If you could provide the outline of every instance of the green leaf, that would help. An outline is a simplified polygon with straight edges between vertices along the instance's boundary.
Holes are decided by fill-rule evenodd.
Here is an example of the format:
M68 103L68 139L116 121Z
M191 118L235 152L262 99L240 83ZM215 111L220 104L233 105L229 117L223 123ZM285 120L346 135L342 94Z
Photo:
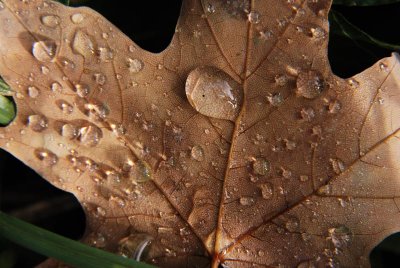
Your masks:
M352 40L358 41L362 41L385 49L392 50L400 51L400 45L391 44L380 40L373 37L363 31L354 25L349 22L342 14L332 9L329 14L329 20L331 24L331 29L332 33L340 35L347 37Z
M16 111L15 112L15 107L12 101L6 97L2 95L0 95L0 124L5 125L9 124L15 117Z
M0 95L7 96L13 95L11 94L11 90L10 87L4 82L5 81L1 79L1 76L0 79Z
M400 0L334 0L333 3L333 4L337 5L356 6L376 6L389 4L398 3L400 2Z
M20 245L47 256L55 258L75 267L114 268L130 267L135 268L148 268L155 267L150 265L125 258L119 256L105 251L88 246L76 241L66 238L7 215L0 211L0 235Z
M56 1L61 3L67 6L71 5L70 4L70 0L56 0Z

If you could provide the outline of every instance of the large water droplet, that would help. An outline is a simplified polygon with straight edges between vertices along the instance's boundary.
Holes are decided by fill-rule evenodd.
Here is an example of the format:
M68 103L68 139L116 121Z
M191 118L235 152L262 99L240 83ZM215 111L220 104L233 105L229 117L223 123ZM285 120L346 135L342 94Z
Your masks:
M118 254L128 258L136 259L134 260L139 261L146 259L146 257L150 249L151 244L154 239L149 235L148 234L140 233L135 233L137 234L132 234L127 237L121 239L118 243L119 245L118 250Z
M32 98L37 98L39 95L39 91L36 87L32 86L31 86L29 87L28 88L28 96Z
M55 165L58 161L58 157L52 152L46 149L40 148L42 149L36 149L34 152L35 156L46 166L49 167Z
M255 158L252 163L252 167L255 174L262 175L266 175L269 173L270 169L270 163L269 161L265 159L260 157L261 158Z
M42 115L30 115L28 118L28 125L32 130L36 132L40 132L44 130L48 127L48 121L46 117Z
M57 27L60 23L60 17L59 17L55 15L46 15L41 17L41 21L43 25L53 28Z
M74 125L70 124L64 124L61 129L61 135L66 138L69 139L73 139L78 136L78 131L76 127Z
M207 116L221 119L225 119L234 121L238 115L241 107L243 96L243 92L241 86L227 74L218 68L212 67L200 67L191 71L186 81L185 89L188 100L194 109L200 113Z
M149 181L151 178L152 180L152 174L151 169L148 163L142 160L140 160L135 163L130 173L134 180L140 183L143 183Z
M102 137L102 133L101 129L94 125L87 125L89 126L84 126L79 129L78 136L79 141L86 146L92 147L97 145Z
M322 76L319 72L315 71L309 71L307 72L302 72L298 75L296 85L297 86L296 93L301 96L308 99L313 99L319 96L323 90L325 86L325 84L324 80Z
M191 150L191 154L192 158L198 161L202 161L204 158L204 152L201 146L197 145L196 145L194 146L193 146Z
M341 248L346 247L352 242L353 235L351 231L348 227L347 227L343 225L334 228L330 228L328 231L328 239L330 239L335 247L337 248Z
M140 72L143 68L144 65L142 61L138 59L134 59L128 58L127 60L127 64L130 72L132 73L136 73Z
M55 42L50 40L45 40L47 41L41 41L35 42L33 43L32 52L33 56L38 60L42 62L49 62L53 60L56 54L57 46Z
M93 41L91 36L85 32L81 30L77 30L75 34L72 43L72 48L74 52L81 55L85 57L88 57L94 54L95 50Z

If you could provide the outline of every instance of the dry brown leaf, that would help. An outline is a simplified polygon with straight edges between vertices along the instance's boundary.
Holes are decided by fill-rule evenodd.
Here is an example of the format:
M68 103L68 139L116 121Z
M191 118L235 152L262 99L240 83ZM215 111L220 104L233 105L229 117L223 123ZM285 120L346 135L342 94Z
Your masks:
M398 55L383 59L364 72L349 79L342 79L332 74L327 57L328 27L327 15L330 5L329 0L253 1L186 0L170 47L157 55L142 50L99 14L87 8L70 8L44 0L4 0L0 5L0 73L16 92L18 115L11 125L0 130L0 145L37 171L53 185L75 194L83 206L87 216L87 231L82 241L112 252L122 251L134 255L138 245L152 241L148 255L141 259L160 266L204 267L208 266L247 267L253 266L282 267L369 266L368 255L373 247L388 235L400 230L400 179L399 175L400 143L400 71Z

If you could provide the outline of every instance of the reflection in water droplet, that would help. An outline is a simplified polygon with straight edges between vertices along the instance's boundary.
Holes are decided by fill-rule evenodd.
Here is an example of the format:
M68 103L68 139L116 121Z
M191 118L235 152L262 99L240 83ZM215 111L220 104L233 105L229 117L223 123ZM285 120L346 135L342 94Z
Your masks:
M132 73L136 73L140 72L143 68L144 65L142 61L138 59L134 59L128 58L127 60L127 64L130 72Z
M143 161L144 160L140 160L136 162L134 167L131 172L132 177L133 175L134 180L140 183L143 183L149 181L151 178L152 180L152 174L151 169L147 162Z
M28 118L28 125L32 130L36 132L40 132L44 130L48 127L48 123L47 118L42 115L30 115Z
M102 133L101 129L94 125L87 125L89 126L84 126L79 129L78 136L79 141L86 146L93 147L97 145L102 137Z
M74 52L75 53L79 54L85 57L89 57L89 56L93 55L95 50L93 41L91 36L85 32L81 30L77 30L75 33L72 43L72 48Z
M39 95L39 91L36 87L32 86L31 86L29 87L28 88L28 96L32 98L37 98Z
M234 121L238 115L241 107L243 96L243 92L241 86L227 74L221 70L214 67L200 67L191 71L188 77L187 77L185 89L188 100L194 109L200 113L207 116L221 119L225 119Z
M255 158L253 162L252 163L253 172L256 174L261 175L266 175L269 173L270 169L270 165L269 161L263 158Z
M193 146L191 150L191 154L192 158L198 161L203 161L204 157L204 152L201 146L197 145L196 145L194 146Z
M32 52L33 56L38 60L42 62L48 62L52 61L56 54L57 46L55 42L50 40L45 40L47 41L41 41L35 42L33 43Z
M41 21L43 25L53 28L57 27L60 23L60 17L53 15L46 15L41 17Z
M273 195L273 188L272 184L268 183L264 183L257 186L260 188L262 196L265 199L271 199Z
M64 100L60 100L56 101L56 104L61 111L65 114L71 114L73 111L73 106L66 101Z
M58 161L58 157L52 152L46 149L36 149L34 152L35 156L46 166L49 167L55 165Z
M297 86L296 93L301 96L308 99L313 99L319 96L323 90L325 86L325 83L322 76L319 72L315 71L310 71L306 72L302 72L298 75L296 85Z
M330 228L328 231L328 237L332 242L335 248L341 248L349 246L352 241L353 235L351 231L347 226L341 225L341 226L334 228Z
M208 4L206 8L208 13L212 13L211 14L215 12L215 8L214 5L210 4Z
M103 208L99 206L99 207L96 208L96 212L95 212L97 216L101 216L102 217L106 216L106 210Z
M118 254L123 256L129 258L135 259L137 261L145 260L150 249L151 244L154 239L149 235L148 234L140 233L135 233L137 234L132 234L127 237L121 239L118 243L119 247L118 248Z
M74 24L78 24L82 22L84 19L84 15L80 13L76 13L71 16L71 20Z
M70 139L74 139L78 134L78 130L77 129L74 125L70 124L64 124L61 129L61 135L66 138Z

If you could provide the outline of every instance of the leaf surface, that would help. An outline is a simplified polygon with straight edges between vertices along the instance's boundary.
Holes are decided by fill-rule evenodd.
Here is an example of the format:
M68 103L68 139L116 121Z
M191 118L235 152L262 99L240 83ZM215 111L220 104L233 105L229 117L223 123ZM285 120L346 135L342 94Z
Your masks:
M380 61L364 72L348 79L339 78L331 72L327 56L329 1L211 1L189 0L184 2L174 38L166 50L156 55L141 49L99 14L87 8L69 8L53 2L38 0L22 1L2 0L0 7L0 74L15 92L18 115L8 127L0 129L0 146L33 168L51 183L76 195L87 214L87 229L83 242L160 266L183 267L216 267L220 264L231 267L267 266L301 267L318 266L368 266L368 255L371 249L385 237L400 230L400 180L399 176L400 134L399 56L395 54Z

